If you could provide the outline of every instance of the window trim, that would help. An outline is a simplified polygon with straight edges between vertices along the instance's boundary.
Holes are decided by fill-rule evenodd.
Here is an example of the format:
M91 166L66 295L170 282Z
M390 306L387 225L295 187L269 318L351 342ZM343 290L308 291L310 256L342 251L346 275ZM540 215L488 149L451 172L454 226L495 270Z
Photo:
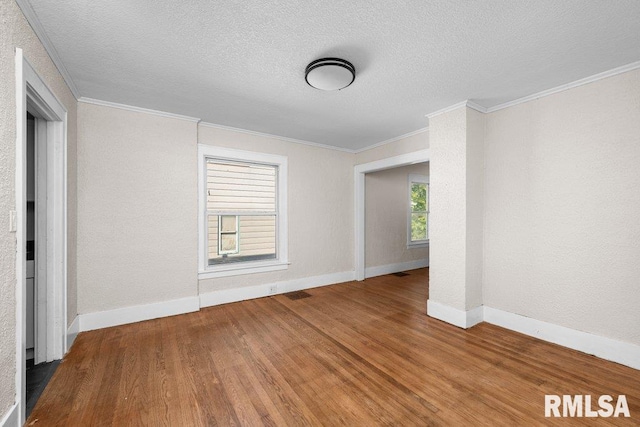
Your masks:
M218 215L218 253L226 255L229 254L235 254L239 253L239 239L240 235L239 230L239 215ZM234 250L225 250L227 251L222 250L222 236L227 234L235 234L236 237ZM222 218L225 216L235 216L235 228L233 232L222 232Z
M425 239L412 241L411 236L411 216L413 211L411 210L412 194L411 189L412 183L419 183L426 184L428 189L427 192L427 199L429 199L430 189L429 176L417 174L409 174L407 182L408 193L407 202L408 200L407 215L407 249L429 247L429 238ZM427 227L429 227L429 209L427 209ZM428 231L426 236L429 236Z
M220 147L202 144L198 144L198 245L199 249L198 278L203 279L282 270L287 269L289 264L288 258L287 205L287 183L288 171L287 164L288 158L284 156ZM206 181L207 177L206 168L207 160L212 158L240 162L248 162L271 165L278 167L277 186L277 208L276 259L265 261L250 261L237 263L208 266L207 243L207 226L206 222L207 210Z

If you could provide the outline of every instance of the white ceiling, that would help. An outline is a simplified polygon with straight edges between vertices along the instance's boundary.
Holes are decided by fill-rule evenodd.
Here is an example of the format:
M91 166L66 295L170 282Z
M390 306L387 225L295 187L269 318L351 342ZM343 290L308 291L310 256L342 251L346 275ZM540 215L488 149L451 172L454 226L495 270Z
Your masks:
M163 0L27 0L81 96L201 118L203 121L355 150L426 127L427 114L468 99L488 108L640 60L640 0L578 0L388 1L356 0L313 1ZM303 75L308 62L329 55L352 61L358 73L354 83L340 92L323 92L307 86Z

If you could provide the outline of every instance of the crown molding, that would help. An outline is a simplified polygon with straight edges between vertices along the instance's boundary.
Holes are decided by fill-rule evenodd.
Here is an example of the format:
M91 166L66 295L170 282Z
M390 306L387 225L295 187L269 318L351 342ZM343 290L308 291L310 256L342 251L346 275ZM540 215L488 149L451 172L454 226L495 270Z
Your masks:
M476 103L470 100L467 100L466 102L466 106L479 112L484 113L488 113L488 109L487 108Z
M486 108L474 102L469 100L463 101L450 106L426 115L427 118L430 119L437 116L457 109L463 107L467 107L473 109L482 113L487 113L488 111Z
M78 102L95 105L108 107L120 109L135 112L145 113L154 115L164 117L188 121L198 123L201 119L192 117L156 110L139 107L123 104L112 102L89 98L81 97Z
M591 83L600 80L638 69L640 68L640 60L629 64L606 71L553 88L539 92L511 101L494 106L486 109L487 114L500 110L551 95L570 89Z
M437 116L457 109L463 107L467 105L467 101L463 101L452 105L428 114L426 114L427 119L432 119L432 118Z
M27 21L38 38L61 75L67 86L76 100L80 99L80 93L69 73L62 61L53 44L46 33L36 14L28 0L15 0Z
M640 69L640 61L632 63L609 70L590 76L562 85L507 102L491 107L485 107L471 100L467 100L453 105L426 115L429 119L444 113L449 112L464 106L471 108L482 113L490 113L531 101L555 94L564 91L594 82L621 74L638 69Z
M386 145L403 139L423 133L428 131L429 127L425 127L411 132L382 141L360 149L354 150L355 155L356 154Z
M200 126L230 131L256 136L271 138L293 143L338 151L354 154L355 150L324 144L303 140L286 137L262 132L254 131L207 122L199 122Z
M422 133L427 132L429 128L425 127L363 148L355 150L324 144L266 133L201 121L201 119L167 112L128 105L107 101L84 97L79 97L78 102L94 105L102 106L126 110L128 111L145 113L164 117L178 119L198 123L199 126L241 133L256 136L277 139L283 141L337 151L355 154L395 142Z
M428 127L358 149L350 149L270 134L203 122L196 118L159 111L82 97L74 82L28 0L15 0L27 21L38 38L61 75L72 94L78 102L123 109L131 111L140 112L195 122L204 126L234 131L259 136L267 137L300 144L351 153L359 153L391 143L427 131ZM557 93L640 68L640 61L632 63L549 89L491 107L485 107L470 100L467 100L425 115L429 119L464 106L471 108L482 113L490 113Z

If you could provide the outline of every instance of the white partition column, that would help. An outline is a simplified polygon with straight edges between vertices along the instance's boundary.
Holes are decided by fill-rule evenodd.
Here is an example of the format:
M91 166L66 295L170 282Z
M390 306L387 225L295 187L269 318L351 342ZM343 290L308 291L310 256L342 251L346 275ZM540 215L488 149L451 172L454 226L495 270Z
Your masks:
M429 116L430 147L432 155L430 184L430 263L431 267L429 297L427 308L428 315L463 328L468 328L482 321L482 273L483 251L483 187L484 115L464 103Z

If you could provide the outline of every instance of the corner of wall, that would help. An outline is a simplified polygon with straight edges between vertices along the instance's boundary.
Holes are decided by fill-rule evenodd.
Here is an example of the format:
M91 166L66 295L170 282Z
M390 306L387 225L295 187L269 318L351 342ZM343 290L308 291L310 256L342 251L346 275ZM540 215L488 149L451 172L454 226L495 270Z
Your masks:
M427 315L434 318L464 329L470 328L483 321L484 313L484 309L482 305L469 310L460 310L430 299L427 302Z
M483 274L484 252L484 141L486 114L472 108L466 107L466 118L466 186L467 190L466 199L466 223L467 227L466 242L466 278L467 282L465 304L468 310L483 304Z
M80 331L80 315L75 315L70 325L67 330L66 346L65 351L64 349L65 354L69 352L76 338Z

